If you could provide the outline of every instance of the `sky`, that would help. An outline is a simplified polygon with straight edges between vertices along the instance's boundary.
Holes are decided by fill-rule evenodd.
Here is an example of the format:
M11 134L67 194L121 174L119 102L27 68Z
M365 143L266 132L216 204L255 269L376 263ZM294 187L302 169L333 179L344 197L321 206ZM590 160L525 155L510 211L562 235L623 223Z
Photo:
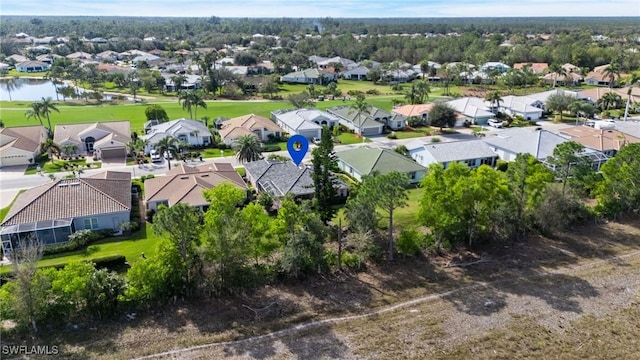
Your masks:
M307 18L330 17L336 18L373 17L381 18L394 17L536 17L559 16L565 17L604 16L640 16L640 0L345 0L341 1L327 0L160 0L0 0L0 14L9 15L49 16L58 15L112 16L146 16L193 17L303 17Z

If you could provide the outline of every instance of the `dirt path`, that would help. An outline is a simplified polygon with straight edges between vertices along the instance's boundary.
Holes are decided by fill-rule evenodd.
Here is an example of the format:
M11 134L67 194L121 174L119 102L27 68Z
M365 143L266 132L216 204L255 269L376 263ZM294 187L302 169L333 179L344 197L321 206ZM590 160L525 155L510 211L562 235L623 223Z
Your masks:
M471 285L436 294L419 297L364 314L340 317L310 322L267 334L235 341L221 342L184 348L146 356L138 359L178 358L183 359L230 358L315 358L393 358L399 356L421 358L450 344L475 338L488 331L500 329L521 316L537 318L540 325L552 331L557 331L569 326L572 321L588 315L600 317L611 311L629 306L640 297L640 251L634 251L626 254L545 271L539 274L488 282L477 282ZM381 342L389 336L394 337L393 344L405 342L405 348L383 347ZM427 330L432 334L421 334L425 339L416 339L416 335ZM382 351L378 355L370 351ZM406 351L416 351L407 355Z

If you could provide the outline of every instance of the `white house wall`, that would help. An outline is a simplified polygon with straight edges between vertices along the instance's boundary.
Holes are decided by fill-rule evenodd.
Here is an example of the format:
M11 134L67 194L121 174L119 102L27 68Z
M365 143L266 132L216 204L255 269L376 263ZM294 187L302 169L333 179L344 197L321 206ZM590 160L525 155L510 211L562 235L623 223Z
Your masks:
M91 219L95 218L98 222L98 227L91 230L102 229L112 229L118 231L119 224L130 221L130 212L121 212L91 216L76 218L73 221L74 227L76 231L89 228L85 228L84 219Z

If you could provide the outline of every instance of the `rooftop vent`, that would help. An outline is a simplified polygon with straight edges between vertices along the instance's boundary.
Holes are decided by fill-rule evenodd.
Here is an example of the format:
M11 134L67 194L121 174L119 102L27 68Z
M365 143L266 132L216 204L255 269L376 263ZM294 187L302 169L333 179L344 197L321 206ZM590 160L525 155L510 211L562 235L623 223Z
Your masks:
M73 182L68 184L70 185L68 186L76 186L80 185L80 182Z
M60 187L66 187L69 185L66 183L61 183L56 186Z

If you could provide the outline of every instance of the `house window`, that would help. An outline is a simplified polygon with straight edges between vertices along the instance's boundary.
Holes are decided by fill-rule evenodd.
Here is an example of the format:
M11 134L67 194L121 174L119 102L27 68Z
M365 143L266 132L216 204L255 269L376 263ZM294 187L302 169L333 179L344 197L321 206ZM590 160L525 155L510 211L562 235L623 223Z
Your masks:
M411 180L415 180L416 178L416 172L410 172L409 175Z
M98 219L96 218L86 218L88 219L84 219L84 228L87 229L93 230L98 229Z
M476 164L476 160L474 159L470 159L472 160L465 160L464 162L466 165L470 167L474 167Z
M187 135L183 134L177 136L178 140L183 141L185 141L186 143L187 139Z

